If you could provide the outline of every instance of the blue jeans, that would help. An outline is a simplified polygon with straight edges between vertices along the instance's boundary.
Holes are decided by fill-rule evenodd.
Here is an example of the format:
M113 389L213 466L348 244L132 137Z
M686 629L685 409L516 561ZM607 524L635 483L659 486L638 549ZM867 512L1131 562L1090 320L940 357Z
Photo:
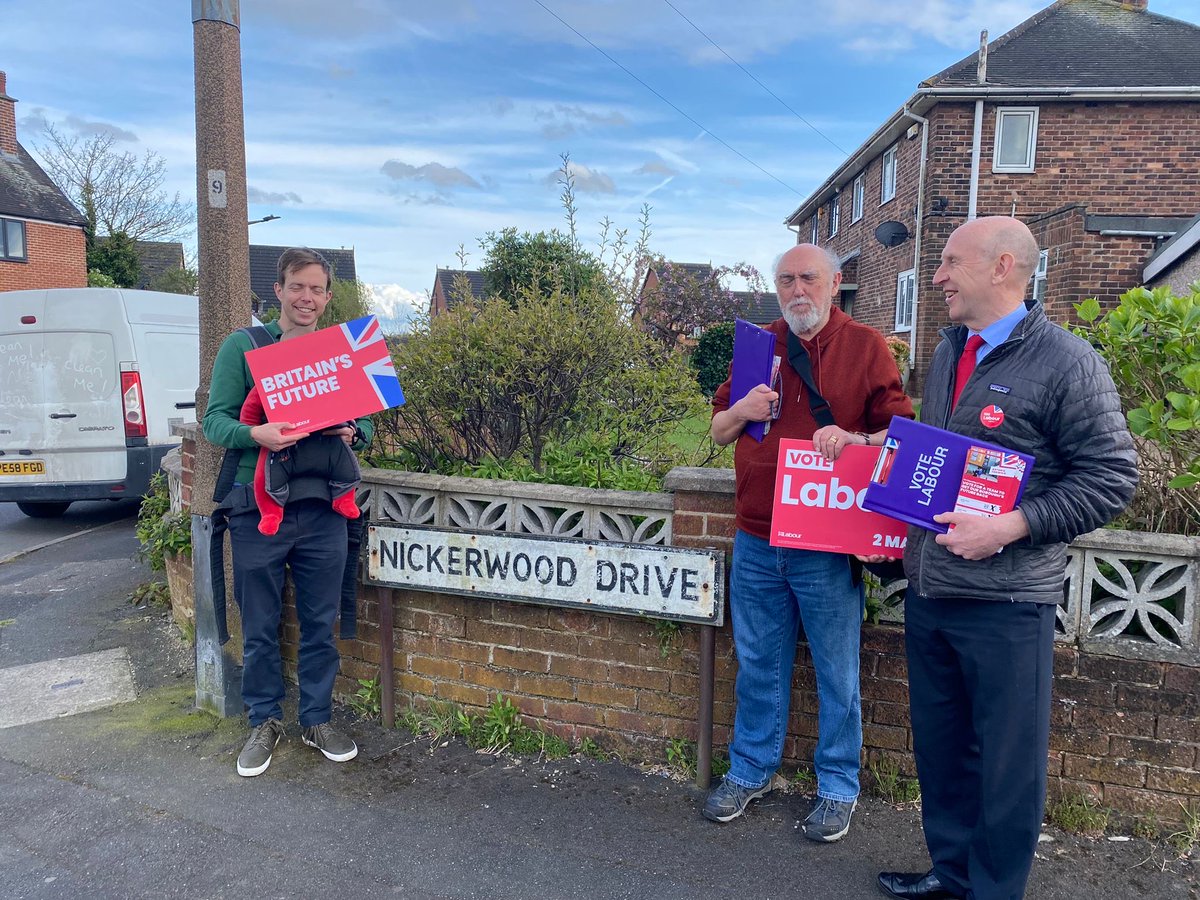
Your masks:
M304 728L330 721L333 684L339 667L339 656L332 627L338 612L347 551L346 519L332 510L328 501L301 500L287 506L277 535L265 536L258 531L259 516L256 509L229 518L236 598L241 611L244 643L242 693L252 727L260 725L269 718L282 718L283 684L279 637L285 567L291 567L301 639L298 656L299 722Z
M862 729L859 678L859 650L865 598L862 586L852 584L848 558L841 554L771 547L767 541L739 531L735 535L731 575L730 609L738 664L734 734L730 747L731 767L727 779L746 788L765 786L780 765L787 729L794 662L799 626L803 621L816 675L818 702L818 737L814 760L820 798L849 802L858 796Z

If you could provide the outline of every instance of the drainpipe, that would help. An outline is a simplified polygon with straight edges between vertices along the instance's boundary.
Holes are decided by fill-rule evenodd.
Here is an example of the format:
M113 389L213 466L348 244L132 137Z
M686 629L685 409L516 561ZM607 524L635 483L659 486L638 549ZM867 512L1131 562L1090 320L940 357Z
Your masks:
M915 214L915 232L913 266L914 272L913 323L910 341L910 375L916 369L919 328L919 299L922 287L920 264L923 232L923 214L928 146L928 120L912 112L905 106L902 111L906 117L920 124L921 130L921 143L919 167L917 200Z
M981 148L983 109L983 99L978 99L975 104L975 109L968 208L967 221L975 219L977 215L977 204L979 181L979 169L981 158ZM977 68L977 84L986 85L988 32L984 29L980 34L980 43Z

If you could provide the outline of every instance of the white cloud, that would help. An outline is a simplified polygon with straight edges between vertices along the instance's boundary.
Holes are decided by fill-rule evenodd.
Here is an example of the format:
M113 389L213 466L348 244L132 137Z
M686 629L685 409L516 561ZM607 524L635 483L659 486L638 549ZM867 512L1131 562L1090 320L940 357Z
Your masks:
M378 316L385 333L399 333L409 330L413 321L428 310L429 301L428 297L397 284L372 284L368 285L370 291L373 310Z
M653 160L645 163L638 168L634 170L633 174L662 176L669 177L679 175L678 171L662 162Z
M266 191L251 185L247 187L247 203L272 204L304 204L302 198L294 192L276 192Z
M482 186L476 180L461 169L445 166L439 163L433 162L416 167L391 158L381 168L382 173L395 180L425 180L440 190L445 190L457 187L469 187L482 190Z
M593 194L612 194L616 192L616 187L614 181L609 175L571 160L568 165L570 173L573 177L574 188L578 193ZM561 170L555 170L545 176L543 180L546 184L558 186L561 175Z

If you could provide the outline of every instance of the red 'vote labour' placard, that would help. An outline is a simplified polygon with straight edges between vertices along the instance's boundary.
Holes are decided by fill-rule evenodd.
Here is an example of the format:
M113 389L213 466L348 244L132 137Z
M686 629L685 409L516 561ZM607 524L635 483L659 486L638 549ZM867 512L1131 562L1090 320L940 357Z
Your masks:
M785 439L780 441L772 517L770 544L774 546L863 555L901 556L906 542L906 525L890 517L863 509L862 503L880 449L857 445L845 446L836 461L830 462L814 449L811 441Z
M247 352L246 360L261 395L268 422L291 422L294 431L313 432L404 403L404 397L376 316L372 315Z

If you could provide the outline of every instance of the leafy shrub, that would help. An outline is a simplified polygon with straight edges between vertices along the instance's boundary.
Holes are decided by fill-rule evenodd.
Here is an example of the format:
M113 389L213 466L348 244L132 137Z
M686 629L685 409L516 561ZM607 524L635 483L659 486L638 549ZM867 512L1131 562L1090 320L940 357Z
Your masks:
M1093 298L1075 306L1083 325L1073 330L1096 346L1109 365L1138 448L1140 484L1127 516L1127 524L1150 531L1200 534L1200 314L1200 286L1194 286L1190 294L1175 296L1168 287L1136 288L1123 294L1117 307L1102 316L1099 303Z
M733 322L726 322L715 325L703 332L689 360L696 373L697 381L704 396L711 397L728 376L733 354L733 345L735 326Z
M705 405L685 360L660 348L621 315L619 304L606 293L572 296L557 287L548 294L525 288L515 305L499 298L461 305L419 325L395 357L407 404L375 420L381 444L406 467L424 471L599 486L648 487L648 482L678 460L678 452L663 438L682 420L696 414Z
M154 571L163 571L165 567L165 555L191 554L191 516L185 512L172 512L166 476L160 471L154 475L140 505L135 528L135 535L141 544L140 553Z

